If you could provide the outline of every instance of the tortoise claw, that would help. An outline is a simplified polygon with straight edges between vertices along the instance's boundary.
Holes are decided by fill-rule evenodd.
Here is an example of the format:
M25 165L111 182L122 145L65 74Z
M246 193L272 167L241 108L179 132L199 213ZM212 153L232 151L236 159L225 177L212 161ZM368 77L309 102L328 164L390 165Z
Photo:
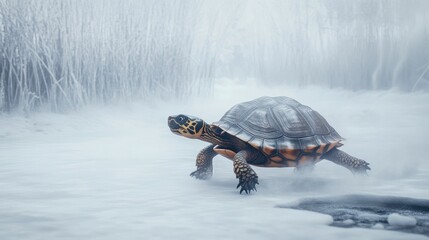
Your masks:
M364 175L368 175L368 172L366 172L371 170L370 166L369 168L369 163L363 161L359 164L353 167L351 170L353 174Z
M236 188L237 188L241 187L240 192L241 195L243 191L247 194L250 194L252 190L257 192L256 185L259 184L258 180L258 176L255 174L250 174L250 176L246 175L245 177L239 177L239 182Z

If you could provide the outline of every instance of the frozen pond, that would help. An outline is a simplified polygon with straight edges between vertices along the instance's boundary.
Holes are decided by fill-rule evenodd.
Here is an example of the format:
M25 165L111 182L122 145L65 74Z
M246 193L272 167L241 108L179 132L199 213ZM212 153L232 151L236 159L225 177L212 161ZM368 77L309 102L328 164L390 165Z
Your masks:
M315 212L275 207L281 205L302 202L302 199L332 197L351 194L404 197L429 199L429 165L426 152L429 116L429 95L421 93L408 94L393 92L354 92L316 88L267 90L259 87L238 87L221 84L215 88L215 96L209 100L193 99L184 104L175 103L127 104L108 107L93 107L65 114L39 113L26 118L19 116L0 116L0 239L239 239L307 239L314 237L325 239L426 239L428 235L407 233L376 228L341 228L329 226L335 221L331 216ZM218 156L214 159L214 177L209 181L196 181L188 176L195 168L195 155L207 144L172 135L167 126L167 115L185 113L198 116L209 122L217 121L234 103L255 98L262 95L284 95L292 97L320 112L340 134L347 139L342 149L371 163L372 172L366 177L353 176L347 170L328 162L320 162L309 176L298 175L293 169L271 169L253 168L259 175L258 191L249 195L240 195L235 188L237 184L230 161Z
M313 211L331 215L333 218L332 226L345 227L358 227L384 229L408 232L424 234L429 237L429 200L416 199L403 197L382 196L368 195L345 195L347 196L329 197L325 198L318 197L301 200L298 204L282 205L278 207Z

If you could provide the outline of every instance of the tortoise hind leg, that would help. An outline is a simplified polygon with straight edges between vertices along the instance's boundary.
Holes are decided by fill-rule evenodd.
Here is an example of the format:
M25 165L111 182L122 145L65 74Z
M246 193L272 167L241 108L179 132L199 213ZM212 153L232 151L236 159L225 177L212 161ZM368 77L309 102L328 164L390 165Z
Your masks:
M344 167L345 167L354 173L366 173L367 170L371 170L369 166L369 163L361 159L351 156L348 154L336 148L333 148L333 149L329 151L322 156L323 159L326 159Z
M218 154L212 149L216 146L213 144L202 149L197 156L196 162L197 170L191 173L190 176L194 177L198 179L205 180L211 178L213 171L213 166L212 162L213 158Z

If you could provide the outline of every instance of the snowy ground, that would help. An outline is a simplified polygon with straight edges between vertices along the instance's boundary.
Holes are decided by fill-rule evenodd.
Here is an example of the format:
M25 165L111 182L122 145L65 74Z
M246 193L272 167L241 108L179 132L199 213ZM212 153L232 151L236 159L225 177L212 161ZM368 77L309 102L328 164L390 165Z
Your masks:
M393 91L381 92L351 92L343 90L280 88L271 90L251 85L240 87L224 83L216 86L215 96L208 99L191 99L186 103L125 104L107 107L93 107L65 114L39 113L28 117L0 115L0 239L239 239L307 239L314 237L322 239L427 239L428 236L376 229L331 227L332 217L318 213L275 207L296 202L303 198L355 194L386 195L429 199L429 162L426 154L428 147L426 139L429 132L429 94L420 93L406 94ZM356 177L344 169L329 162L319 162L314 172L307 176L295 173L293 169L270 169L254 168L260 179L257 192L250 195L239 195L235 187L237 182L233 173L231 162L219 156L214 161L214 177L209 181L196 181L188 176L195 168L194 157L206 144L199 141L182 138L172 134L167 127L167 115L186 113L200 117L209 122L217 121L234 103L255 98L262 95L284 95L292 97L320 112L347 141L342 149L371 163L372 171L368 177Z

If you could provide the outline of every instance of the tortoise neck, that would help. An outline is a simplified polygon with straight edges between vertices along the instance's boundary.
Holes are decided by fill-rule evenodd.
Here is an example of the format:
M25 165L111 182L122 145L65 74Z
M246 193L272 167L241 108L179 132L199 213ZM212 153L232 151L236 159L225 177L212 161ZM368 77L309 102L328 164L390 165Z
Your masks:
M200 139L207 142L217 145L227 145L230 141L224 137L221 133L221 132L223 130L219 129L220 131L217 131L212 128L210 124L204 123L203 130Z

